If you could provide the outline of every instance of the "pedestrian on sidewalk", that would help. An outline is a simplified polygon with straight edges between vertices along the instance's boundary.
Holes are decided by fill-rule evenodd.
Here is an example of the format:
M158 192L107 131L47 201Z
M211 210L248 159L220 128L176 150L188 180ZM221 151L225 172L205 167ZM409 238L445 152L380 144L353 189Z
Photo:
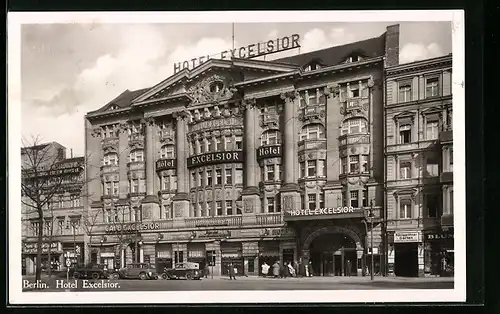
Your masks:
M298 277L299 275L299 265L297 261L294 261L293 265L294 273L295 277Z
M288 272L290 276L291 277L295 277L295 269L293 267L291 262L289 263L288 264Z
M284 264L283 274L284 278L286 278L290 276L291 275L289 269L289 264L290 263L286 262Z
M351 262L348 258L347 263L347 276L349 276L350 278L351 274Z
M261 267L262 269L262 273L263 277L266 277L268 274L270 266L265 262L264 263Z
M209 272L209 268L208 263L205 263L204 272L204 277L207 278L208 278Z
M280 275L280 266L277 260L273 265L273 272L274 278L278 278Z
M228 269L230 280L236 280L235 275L235 268L232 262L229 265L229 269Z

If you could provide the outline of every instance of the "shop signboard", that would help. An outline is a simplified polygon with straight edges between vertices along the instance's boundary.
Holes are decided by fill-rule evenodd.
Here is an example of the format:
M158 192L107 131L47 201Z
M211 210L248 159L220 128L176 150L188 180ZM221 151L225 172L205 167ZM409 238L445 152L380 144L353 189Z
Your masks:
M284 220L287 221L303 220L318 219L331 219L354 218L360 218L364 217L365 213L363 208L347 207L346 205L345 207L327 208L304 209L289 211L284 212Z
M266 158L279 157L283 156L282 155L282 149L281 145L265 145L267 146L259 147L257 150L257 158L258 160Z
M191 70L211 59L211 58L223 60L231 60L232 58L247 59L253 58L275 53L297 48L299 48L300 44L299 42L300 38L299 34L293 34L293 35L269 40L264 42L253 43L246 46L221 51L220 54L212 55L205 55L180 62L174 63L174 74L184 69L189 69Z
M156 222L149 222L147 223L137 223L109 224L105 226L105 232L108 233L121 233L119 232L128 233L132 233L143 230L145 231L150 230L156 230L160 229L160 224Z
M454 234L449 232L437 232L435 233L426 233L425 236L425 240L429 241L436 240L448 239L452 239L454 238Z
M159 171L172 169L176 169L176 159L161 159L156 161L156 171Z
M25 242L24 245L23 249L23 253L32 254L36 254L37 252L37 242ZM52 242L50 245L50 251L54 253L62 251L62 244L59 242ZM42 242L42 254L44 254L48 253L49 249L49 244L48 242L44 242L43 244Z
M198 233L198 237L203 238L220 238L231 237L231 231L229 230L208 230L199 234Z
M199 122L191 126L190 132L197 132L203 130L210 130L233 126L240 126L243 124L243 120L240 118L234 117L229 118L217 119L216 119L204 121Z
M237 162L243 162L244 159L242 151L225 151L227 152L208 153L200 155L189 157L187 161L187 166L188 168L214 164Z
M417 231L413 231L415 232L395 232L394 237L394 243L408 243L421 242L421 232Z

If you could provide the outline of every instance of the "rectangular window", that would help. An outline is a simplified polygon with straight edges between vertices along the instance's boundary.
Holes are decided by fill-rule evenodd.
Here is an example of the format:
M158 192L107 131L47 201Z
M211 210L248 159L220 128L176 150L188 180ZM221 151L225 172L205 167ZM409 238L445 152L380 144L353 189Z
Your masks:
M190 155L194 155L195 153L195 144L192 142L190 142L189 145L189 149Z
M412 142L411 141L411 125L409 124L404 124L399 127L400 139L400 144L404 144Z
M360 96L359 89L360 88L354 87L355 88L351 87L350 89L351 93L351 97L354 98L356 98Z
M426 81L426 98L439 96L439 80L436 76L435 78L428 78Z
M215 142L216 148L215 146L216 151L220 151L223 150L222 141L220 137L219 136L215 138Z
M134 193L138 193L139 191L139 179L133 179L132 182L132 191L130 192Z
M213 150L213 140L212 138L208 138L207 141L207 152L212 152Z
M266 176L267 176L266 180L270 181L274 181L274 165L265 165L266 171Z
M268 213L274 213L275 211L274 201L274 197L268 197L267 200L267 209Z
M222 170L220 169L216 169L216 183L217 185L221 185L222 183Z
M274 197L275 203L275 212L281 212L281 204L280 197L281 196L277 195Z
M426 157L426 177L434 177L439 175L439 160L435 154L433 154Z
M170 178L171 185L170 188L172 190L177 190L177 176L173 175Z
M324 160L318 160L318 176L326 176L326 170L325 165L326 161Z
M200 149L200 153L202 154L206 152L206 143L205 139L203 139L199 141L200 145L199 144Z
M231 185L232 183L232 169L230 168L226 168L225 171L225 184L227 185Z
M110 192L112 192L111 187L111 182L106 182L104 183L105 187L105 195L109 195L113 194Z
M369 206L368 205L368 190L366 189L364 190L363 191L363 196L362 205L365 207Z
M343 157L342 159L341 157L341 173L343 174L347 174L348 170L347 172L347 157Z
M235 172L235 184L243 184L243 169L237 168Z
M119 193L119 183L118 181L114 181L113 183L112 181L113 191L113 195L118 195Z
M226 211L227 215L233 215L232 202L233 201L226 201L225 203Z
M279 173L279 180L282 181L283 179L283 167L280 163L280 165L278 165Z
M195 143L195 152L196 154L200 154L201 152L201 147L200 147L201 145L199 140L196 140Z
M207 181L207 186L212 186L212 170L207 170L206 173L207 179L206 183Z
M233 145L232 136L225 136L225 150L233 150Z
M348 162L350 163L349 168L349 172L352 173L358 173L359 171L359 156L354 155L349 157L350 161Z
M305 162L300 162L300 177L302 178L306 176L305 166Z
M317 103L317 93L316 89L310 89L312 90L308 90L308 104L309 106L316 105Z
M427 140L433 140L438 139L438 121L427 121L426 126L426 136Z
M359 195L358 191L350 191L350 206L355 207L353 208L358 208L359 206L358 193Z
M310 177L316 176L316 160L311 160L307 161L307 176Z
M362 172L369 172L368 161L368 157L370 156L366 155L361 155L361 168Z
M409 83L404 83L399 86L399 101L400 103L404 102L408 102L411 101L411 84Z
M242 150L243 148L243 143L242 136L235 136L235 142L237 151L238 150Z
M301 201L300 205L300 209L304 208L305 204L305 198L304 194L301 194L300 199L300 203Z
M222 208L222 203L221 201L217 201L216 204L216 210L217 216L221 216L223 215Z
M323 208L325 207L325 203L324 194L320 192L319 195L319 208Z
M311 210L315 210L316 208L316 194L308 194L308 209Z
M426 197L426 204L428 216L430 218L434 218L438 217L439 213L439 195L437 194L427 194Z
M411 177L411 162L409 161L401 161L400 164L400 179L410 179Z
M411 200L407 199L403 199L401 200L400 201L400 219L407 219L411 218Z

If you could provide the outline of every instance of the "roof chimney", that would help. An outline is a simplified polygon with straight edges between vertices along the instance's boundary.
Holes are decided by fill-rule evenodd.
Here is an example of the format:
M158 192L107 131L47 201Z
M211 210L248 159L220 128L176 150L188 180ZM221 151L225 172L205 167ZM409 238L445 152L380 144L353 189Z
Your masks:
M70 152L71 158L73 158L73 150L71 147Z
M394 24L396 25L391 25L386 27L385 50L385 66L387 67L394 66L399 64L399 42L400 28L399 24Z

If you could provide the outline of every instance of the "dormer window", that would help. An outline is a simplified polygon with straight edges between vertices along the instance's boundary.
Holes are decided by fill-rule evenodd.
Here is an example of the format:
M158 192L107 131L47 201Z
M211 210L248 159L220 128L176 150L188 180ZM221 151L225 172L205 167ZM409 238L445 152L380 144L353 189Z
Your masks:
M357 55L353 55L353 56L348 57L346 61L344 62L347 63L351 63L361 61L363 58L361 56Z
M118 106L116 105L111 105L109 108L109 110L114 110L118 109Z
M319 69L322 67L319 64L314 62L315 63L312 63L308 65L304 68L304 71L308 72L309 71L314 71Z
M224 86L224 84L220 81L215 81L217 82L213 82L210 86L210 92L215 93L221 92L223 90Z

